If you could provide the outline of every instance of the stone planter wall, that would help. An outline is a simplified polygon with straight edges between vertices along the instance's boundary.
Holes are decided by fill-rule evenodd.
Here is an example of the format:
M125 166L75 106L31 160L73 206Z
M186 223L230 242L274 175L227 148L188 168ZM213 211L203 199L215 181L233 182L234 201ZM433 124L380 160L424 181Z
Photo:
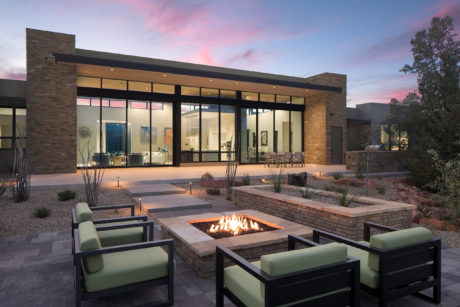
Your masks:
M363 222L368 221L400 228L407 228L411 225L412 211L417 207L414 205L364 197L359 198L359 202L364 202L370 205L353 208L348 208L287 195L257 189L257 186L234 187L234 197L236 205L242 208L254 209L298 223L323 230L355 240L363 240ZM321 191L316 192L328 196L335 194L333 192Z

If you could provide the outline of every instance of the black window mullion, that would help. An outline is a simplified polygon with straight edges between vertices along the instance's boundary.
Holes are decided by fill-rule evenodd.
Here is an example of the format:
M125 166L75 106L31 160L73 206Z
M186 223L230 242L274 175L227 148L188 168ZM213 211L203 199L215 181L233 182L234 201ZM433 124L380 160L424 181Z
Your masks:
M13 108L12 128L12 149L15 150L16 146L16 108Z
M199 106L199 162L202 162L202 104L200 101ZM194 155L192 151L192 162L193 160L193 155Z
M221 105L218 105L218 161L221 161L221 127ZM231 147L230 150L231 152Z
M292 124L292 120L291 113L293 111L289 111L289 152L292 152L292 127L291 129Z

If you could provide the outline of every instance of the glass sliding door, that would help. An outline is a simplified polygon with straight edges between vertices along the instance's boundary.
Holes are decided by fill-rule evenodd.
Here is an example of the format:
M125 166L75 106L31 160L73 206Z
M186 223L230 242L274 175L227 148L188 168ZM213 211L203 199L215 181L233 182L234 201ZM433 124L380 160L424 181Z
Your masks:
M150 112L149 110L150 102L146 101L128 100L128 127L130 127L131 134L129 137L130 143L127 159L127 166L141 166L150 164L150 142L151 138L150 119Z
M151 161L152 165L168 165L172 164L173 139L172 120L173 116L172 107L172 103L160 102L151 102L151 120L152 124L151 131L152 148L151 157Z
M303 127L302 118L302 111L291 111L291 120L292 134L291 138L292 146L291 144L292 151L293 153L302 151L302 131Z
M273 135L274 130L273 121L274 111L266 109L258 109L258 144L259 162L264 164L265 160L265 153L274 151L274 133Z
M214 161L219 161L219 106L214 104L209 105L207 104L201 104L201 146L202 156L201 160L205 162Z
M221 161L234 160L235 158L235 151L237 150L236 143L236 131L235 127L236 113L237 108L233 106L229 106L221 105L221 142L220 146L221 154ZM230 157L228 152L230 149Z
M82 167L86 164L93 164L106 167L109 166L109 157L100 154L100 98L91 97L77 97L77 167Z
M275 110L275 138L274 151L279 153L286 152L290 152L290 140L289 111L283 110Z
M200 146L200 105L196 103L181 103L181 162L199 162L200 160L199 156Z
M102 143L101 141L102 149L102 161L104 161L108 158L110 162L108 166L125 166L127 162L126 159L126 153L131 151L131 133L132 129L131 125L126 123L126 100L116 99L110 99L102 98L102 127L101 131Z
M256 125L257 117L257 109L241 108L241 162L244 163L255 163L256 161L257 133Z

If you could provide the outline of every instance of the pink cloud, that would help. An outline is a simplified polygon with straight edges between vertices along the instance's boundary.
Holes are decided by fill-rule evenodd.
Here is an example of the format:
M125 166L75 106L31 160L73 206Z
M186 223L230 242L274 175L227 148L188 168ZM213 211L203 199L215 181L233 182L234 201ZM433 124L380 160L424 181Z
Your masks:
M0 72L0 79L5 79L22 80L26 80L26 74L25 69L10 69L12 68L1 71Z

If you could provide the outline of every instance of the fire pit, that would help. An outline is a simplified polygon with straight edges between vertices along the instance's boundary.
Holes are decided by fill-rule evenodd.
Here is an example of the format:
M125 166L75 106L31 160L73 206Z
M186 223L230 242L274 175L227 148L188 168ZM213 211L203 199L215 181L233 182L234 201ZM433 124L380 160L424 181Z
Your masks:
M253 210L244 210L235 212L209 213L197 215L158 219L161 226L161 238L171 238L175 240L176 251L192 269L202 277L208 277L214 275L215 265L215 249L217 244L229 248L250 261L257 261L263 255L287 250L287 234L295 234L307 238L312 238L312 228L261 212ZM240 222L244 226L239 230L225 231L226 225L228 230ZM249 230L252 222L254 228L257 222L258 229ZM214 230L222 228L224 231L210 232L211 228Z
M223 216L219 219L189 221L190 224L216 239L241 235L245 235L254 233L281 229L281 227L277 225L270 226L265 221L246 215L238 215L232 214L232 216Z

